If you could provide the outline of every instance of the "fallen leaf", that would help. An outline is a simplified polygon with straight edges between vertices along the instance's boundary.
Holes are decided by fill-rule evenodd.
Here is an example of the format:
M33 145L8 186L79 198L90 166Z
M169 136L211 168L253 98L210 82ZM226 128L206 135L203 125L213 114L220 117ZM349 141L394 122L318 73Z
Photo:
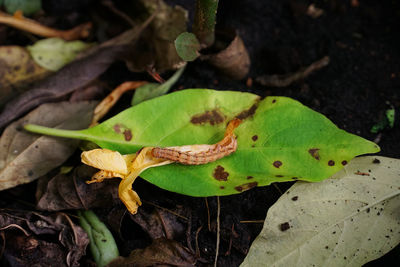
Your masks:
M111 233L108 229L106 225L102 222L100 220L92 210L78 212L79 220L82 227L87 233L89 237L90 241L90 248L93 257L97 265L100 267L106 266L110 262L119 256L119 252L115 241Z
M38 200L37 204L37 208L41 210L53 211L57 211L69 209L77 209L104 208L112 206L119 202L117 189L118 187L118 181L114 180L103 183L99 183L92 185L86 184L86 180L94 174L96 170L87 166L83 165L78 167L68 174L59 174L50 179L40 178L37 189L37 196Z
M77 54L87 49L91 46L93 46L93 44L83 42L78 40L76 41L65 41L60 38L46 38L48 39L43 39L36 42L31 46L28 46L27 48L35 62L42 67L48 70L53 71L57 71L67 64L74 60Z
M0 129L12 121L28 111L43 103L57 100L83 87L91 82L107 70L112 63L121 58L129 52L144 28L151 22L153 15L142 24L121 34L118 36L98 46L88 50L85 55L74 61L66 66L61 70L39 83L30 90L7 104L0 115Z
M7 237L5 241L5 252L3 257L7 259L13 266L35 266L35 262L41 266L46 262L53 264L57 261L57 265L65 263L65 266L79 266L79 260L85 253L89 240L88 236L82 228L74 224L68 216L62 213L52 214L47 216L37 212L0 209L0 229L6 232ZM13 235L14 228L22 231L26 236L30 235L30 237L26 237L19 235ZM51 260L46 257L53 257ZM18 263L22 265L13 265Z
M131 252L131 254L126 258L121 257L111 262L107 267L114 267L133 266L137 267L154 266L193 266L196 262L195 256L185 247L176 241L163 238L161 238L153 241L151 245L143 249L137 249Z
M127 65L129 69L135 72L141 72L146 71L149 66L154 67L157 72L163 72L167 70L176 69L182 65L182 61L177 53L174 45L174 41L180 33L186 31L188 15L186 10L177 5L172 7L159 0L141 0L140 2L149 13L154 13L156 14L153 21L145 31L133 50L132 59L127 61Z
M399 225L400 221L400 159L367 156L353 159L345 168L328 179L319 183L309 183L299 182L294 185L269 209L262 232L253 243L246 258L241 266L337 266L361 266L366 263L382 256L400 243ZM358 171L367 173L371 176L361 176L354 174Z
M185 68L185 66L182 67L182 68L175 72L176 73L167 80L167 81L162 84L152 83L148 83L143 85L136 89L133 97L131 102L132 106L136 105L146 100L147 100L166 94L174 84L175 84L182 74Z
M8 126L4 132L0 139L0 190L11 188L21 184L28 183L47 173L49 171L62 164L75 150L79 142L72 140L43 136L34 135L21 130L24 124L29 123L36 123L53 127L57 127L73 129L82 129L89 125L96 102L80 102L76 103L66 102L47 104L42 105L24 117Z
M37 12L41 9L41 0L4 0L4 6L7 12L12 15L17 11L19 10L23 12L23 14L28 16L33 14Z
M29 89L27 85L43 78L52 73L36 64L34 60L31 57L29 53L25 48L17 46L0 46L0 83L1 87L0 94L0 108L12 98Z
M159 147L178 146L192 144L212 144L222 139L225 131L226 123L236 117L240 118L244 121L235 131L238 146L236 151L231 155L205 165L189 166L178 164L172 164L146 170L140 176L146 180L164 189L192 196L204 196L236 194L257 186L263 186L271 183L298 180L319 181L327 178L339 170L356 155L378 152L379 148L376 144L339 129L327 118L292 99L284 97L268 97L260 101L257 95L246 93L197 89L176 92L144 102L128 109L95 127L80 131L67 131L36 127L31 125L27 128L39 133L60 135L65 137L80 138L92 141L101 147L117 151L123 154L134 153L143 147L152 146Z
M137 214L134 215L130 214L130 218L137 224L149 235L152 240L154 239L163 238L172 239L176 240L182 237L187 229L186 225L182 223L180 217L177 216L167 211L155 208L150 213L144 209L140 209Z

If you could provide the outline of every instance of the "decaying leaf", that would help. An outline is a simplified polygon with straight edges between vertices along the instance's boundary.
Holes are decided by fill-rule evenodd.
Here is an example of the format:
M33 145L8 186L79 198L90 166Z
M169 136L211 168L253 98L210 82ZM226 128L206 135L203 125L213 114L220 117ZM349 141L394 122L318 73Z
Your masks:
M37 127L33 125L27 126L28 130L46 134L77 138L93 141L101 147L125 154L133 153L146 146L166 147L193 144L212 144L222 139L226 123L236 117L241 118L243 123L235 130L238 147L235 153L211 163L195 166L186 166L179 164L171 164L144 171L141 177L162 188L171 191L193 196L204 196L236 194L257 186L269 185L273 182L280 182L298 180L319 181L327 178L338 171L356 155L379 152L379 148L376 144L339 129L327 118L292 99L284 97L268 97L260 101L257 95L246 93L197 89L176 92L141 103L90 129L79 131L67 131Z
M231 43L224 49L216 54L206 55L202 56L201 58L206 60L212 65L224 74L229 77L236 80L240 80L244 78L249 73L251 63L249 55L243 41L237 33L236 33Z
M345 168L328 179L319 183L312 184L299 182L294 185L269 209L262 232L253 243L245 260L241 266L312 266L361 266L366 263L382 256L400 243L400 234L399 230L400 218L400 159L367 156L353 159Z
M74 60L77 54L89 48L92 44L87 43L80 41L65 41L60 38L49 38L40 40L31 46L28 46L27 48L35 62L45 69L53 71L57 71L67 64Z
M37 208L41 210L53 211L57 211L69 209L87 209L99 207L105 208L114 205L119 202L117 189L118 181L111 180L104 183L98 183L91 185L86 184L85 181L95 173L95 169L84 165L76 168L67 174L59 174L49 179L43 177L39 179L37 190L37 196L38 200L37 204Z
M67 102L60 102L62 103L46 104L42 105L24 117L8 126L4 132L0 139L0 190L7 189L22 184L30 182L47 173L47 172L60 165L74 152L78 144L76 141L45 136L38 136L21 130L24 124L29 123L34 123L56 127L75 129L82 129L89 125L96 102L79 102L75 103Z
M133 266L139 267L152 266L193 266L196 262L195 256L185 247L176 241L163 238L161 238L153 241L151 245L143 249L137 249L131 252L131 254L126 258L121 257L111 262L108 266L111 267L116 266L114 267Z
M30 90L7 104L0 115L0 129L12 121L28 111L43 103L56 100L73 92L83 87L91 82L107 70L111 64L125 55L132 50L132 45L134 44L144 28L151 22L153 15L142 24L92 49L89 49L84 57L76 60L43 81L39 83Z
M157 72L163 72L167 70L180 68L182 61L175 50L174 41L180 33L186 31L186 24L188 17L186 10L179 6L171 7L162 1L156 0L142 0L141 3L150 14L155 13L155 17L150 26L146 29L133 51L134 54L132 55L133 61L127 61L127 65L130 70L137 72L146 71L149 65L155 68Z
M0 109L9 100L19 94L27 90L27 85L43 78L51 73L34 62L29 53L25 48L17 46L0 46L0 89Z
M89 239L84 230L80 227L74 224L68 216L62 213L52 214L47 216L37 212L0 209L0 229L6 233L5 248L3 258L13 266L42 266L48 264L50 266L57 263L57 266L79 266L79 259L85 254ZM22 236L18 231L19 229L23 234Z

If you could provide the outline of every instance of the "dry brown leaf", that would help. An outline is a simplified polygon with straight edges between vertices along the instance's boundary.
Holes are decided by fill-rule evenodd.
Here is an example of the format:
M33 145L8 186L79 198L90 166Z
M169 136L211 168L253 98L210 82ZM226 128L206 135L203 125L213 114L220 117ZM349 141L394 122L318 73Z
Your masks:
M96 102L79 102L75 103L67 102L47 104L42 105L24 117L8 126L4 132L0 139L0 190L7 189L21 184L28 183L44 175L49 171L62 164L75 150L79 142L77 140L35 135L21 130L23 125L27 123L33 123L45 126L54 127L59 127L65 129L81 129L85 128L89 125Z
M196 262L195 256L185 247L176 241L163 238L161 238L153 241L151 245L143 249L137 249L131 252L131 254L126 258L121 257L111 262L107 267L114 267L133 266L137 267L158 266L193 266Z

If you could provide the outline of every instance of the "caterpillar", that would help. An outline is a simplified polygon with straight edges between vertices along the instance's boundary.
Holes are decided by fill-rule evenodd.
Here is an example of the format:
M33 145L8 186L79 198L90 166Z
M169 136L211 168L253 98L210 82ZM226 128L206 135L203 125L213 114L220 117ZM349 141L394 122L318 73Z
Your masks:
M153 148L151 152L153 157L158 158L169 160L183 164L188 165L197 165L204 164L215 161L219 159L229 155L236 151L237 147L237 141L236 137L234 133L234 129L238 127L241 122L242 121L236 118L230 121L226 129L224 137L221 141L215 144L209 145L205 144L199 145L192 145L169 147L164 148L158 147Z

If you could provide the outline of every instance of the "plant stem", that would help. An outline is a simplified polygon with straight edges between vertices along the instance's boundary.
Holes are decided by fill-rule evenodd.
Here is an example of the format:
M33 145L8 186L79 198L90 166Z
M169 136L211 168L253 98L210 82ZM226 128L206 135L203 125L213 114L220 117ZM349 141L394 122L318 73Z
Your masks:
M45 135L49 135L53 136L69 138L87 140L86 135L79 131L71 130L67 130L52 128L36 125L32 124L28 124L24 126L24 129L31 132Z
M215 31L216 17L218 5L218 0L196 0L196 8L193 27L193 33L195 34L203 48L209 47L214 43L215 37Z

